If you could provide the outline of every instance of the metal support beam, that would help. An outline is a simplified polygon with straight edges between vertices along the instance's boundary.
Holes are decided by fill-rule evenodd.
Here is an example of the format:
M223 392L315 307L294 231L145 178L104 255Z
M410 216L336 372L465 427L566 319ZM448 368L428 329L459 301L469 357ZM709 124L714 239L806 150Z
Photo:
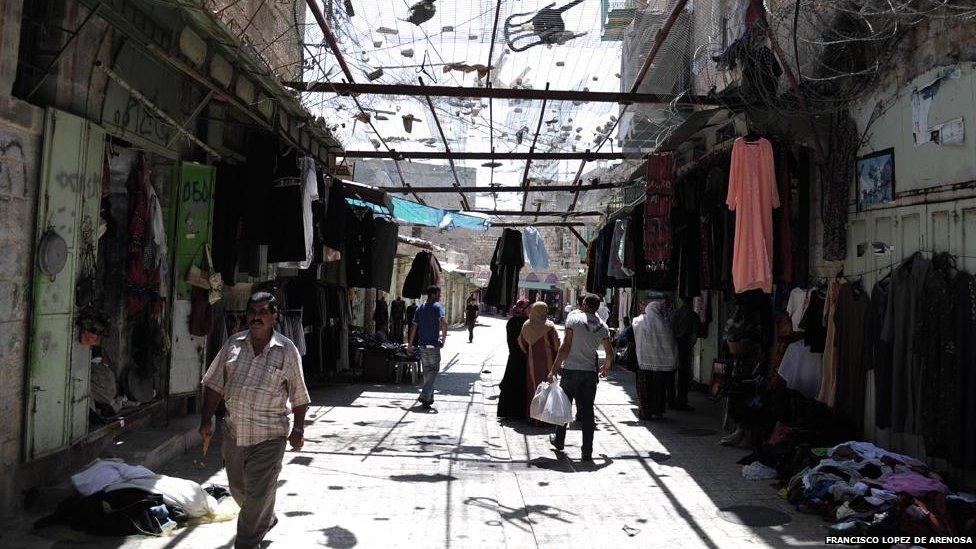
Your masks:
M302 92L336 93L340 95L350 95L367 94L375 95L451 97L471 98L533 100L603 102L629 104L672 104L689 106L694 105L719 105L716 100L708 96L612 92L603 92L564 90L547 90L512 88L491 88L436 86L419 87L415 85L391 84L316 82L284 81L283 85Z
M354 83L355 79L344 58L340 49L337 41L329 26L327 21L316 0L305 0L323 33L325 39L349 83Z
M568 213L561 211L556 212L546 211L537 211L527 212L519 210L502 210L476 209L474 210L465 210L460 213L474 213L501 216L532 216L555 217L597 217L604 216L604 213L595 211L585 211ZM455 210L446 210L450 212Z
M380 189L388 193L395 194L428 193L453 193L457 192L490 194L491 193L521 193L525 191L519 186L492 187L484 186L477 186L456 188L452 187L412 187L408 188L394 187L380 187ZM592 185L579 186L567 185L554 185L536 188L536 192L564 192L569 191L584 192L617 188L618 184L608 183L603 183Z
M540 227L583 227L588 226L591 224L575 222L534 222L529 221L525 222L510 222L492 223L490 227L523 227L527 226Z
M588 243L576 229L572 226L567 226L566 228L575 236L582 245L586 246L589 244Z
M493 55L496 41L497 29L501 8L502 0L497 0L494 20L489 51L485 83L487 88L492 88L491 74L493 61ZM488 98L489 108L489 149L494 153L493 130L493 98ZM494 172L494 166L491 169L491 181L493 184Z
M396 157L402 160L431 159L442 160L545 160L588 160L586 161L638 159L644 156L638 153L612 152L594 153L589 151L571 152L481 152L457 151L444 152L438 151L402 151L396 150L391 153L387 151L355 150L336 154L346 158L389 158Z
M213 90L208 90L207 93L197 106L184 120L180 127L186 129L196 118L204 108L208 105L214 94ZM179 134L174 134L166 143L165 148L170 149Z
M536 143L541 130L541 126L545 117L545 111L547 104L547 99L543 99L541 107L540 114L536 129L533 135L532 143L529 148L529 154L534 153ZM531 157L526 160L523 174L522 183L522 187L525 192L523 196L522 209L524 211L526 207L528 194L529 182L529 174L531 162ZM545 90L549 90L550 84L548 81L545 86Z
M200 147L215 158L220 159L222 155L184 128L121 77L102 63L101 61L96 61L94 66L100 69L112 80L128 92L135 99L141 103L151 112L156 116L170 125L179 133Z
M454 161L453 157L450 156L451 152L449 144L447 140L435 108L434 104L429 96L425 96L425 98L435 122L436 126L445 148L445 151L448 156L448 160L454 180L454 186L459 189L461 186ZM465 195L459 191L461 199L461 207L466 210L470 210L470 205ZM417 77L421 86L424 86L423 78Z

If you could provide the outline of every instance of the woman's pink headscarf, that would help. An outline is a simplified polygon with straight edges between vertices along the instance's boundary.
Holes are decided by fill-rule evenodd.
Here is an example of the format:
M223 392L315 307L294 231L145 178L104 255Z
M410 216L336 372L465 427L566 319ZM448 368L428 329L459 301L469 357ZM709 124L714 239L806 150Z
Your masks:
M530 303L527 299L520 299L511 307L511 316L526 317L528 316L528 310Z

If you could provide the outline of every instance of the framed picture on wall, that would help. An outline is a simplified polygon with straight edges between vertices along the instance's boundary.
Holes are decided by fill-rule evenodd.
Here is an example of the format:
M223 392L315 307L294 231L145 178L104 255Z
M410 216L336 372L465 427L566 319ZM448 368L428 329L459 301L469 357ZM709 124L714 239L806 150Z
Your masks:
M892 202L895 197L895 168L894 149L890 148L861 157L856 160L857 194L857 203L858 211L863 211L879 205Z

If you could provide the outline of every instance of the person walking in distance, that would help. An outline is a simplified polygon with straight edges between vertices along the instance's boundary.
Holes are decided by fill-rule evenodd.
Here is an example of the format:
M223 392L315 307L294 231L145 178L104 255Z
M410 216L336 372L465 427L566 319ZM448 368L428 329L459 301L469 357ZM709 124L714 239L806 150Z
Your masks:
M583 439L581 455L583 461L591 461L595 426L594 405L598 381L598 376L605 378L611 369L614 355L607 326L596 314L600 305L600 297L589 293L584 299L582 310L571 313L566 322L564 339L550 371L550 379L557 375L562 374L560 385L570 400L576 402L578 420L581 425ZM550 436L550 442L556 450L561 451L564 447L567 427L563 425L557 427L555 434ZM603 366L597 371L597 350L601 345L605 351L606 355Z
M218 353L203 378L204 396L199 432L206 441L213 435L213 416L222 398L227 406L226 429L221 449L232 496L241 508L238 518L235 549L257 548L267 533L277 522L274 510L277 484L287 441L295 452L303 448L304 420L310 399L304 380L299 351L290 339L273 330L278 316L276 298L268 292L257 292L248 300L246 316L248 330L232 335ZM294 414L294 424L290 427L289 414Z
M473 333L479 313L479 308L473 297L469 297L467 303L465 311L465 324L469 333L469 343L473 342Z
M410 326L407 348L407 353L412 355L415 344L418 346L423 374L423 385L418 399L424 409L430 409L433 403L434 383L439 372L441 355L440 351L446 340L448 327L444 307L439 301L441 297L441 289L436 286L431 286L426 290L427 301L418 307Z

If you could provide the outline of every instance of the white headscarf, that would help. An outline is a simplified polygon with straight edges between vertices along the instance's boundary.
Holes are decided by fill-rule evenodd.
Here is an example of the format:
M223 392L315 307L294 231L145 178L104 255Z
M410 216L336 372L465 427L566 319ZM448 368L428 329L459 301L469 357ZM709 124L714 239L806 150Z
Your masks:
M664 372L675 371L677 359L677 345L669 324L662 311L664 301L656 300L650 302L645 308L644 314L634 319L632 323L636 345L638 365L641 370Z

